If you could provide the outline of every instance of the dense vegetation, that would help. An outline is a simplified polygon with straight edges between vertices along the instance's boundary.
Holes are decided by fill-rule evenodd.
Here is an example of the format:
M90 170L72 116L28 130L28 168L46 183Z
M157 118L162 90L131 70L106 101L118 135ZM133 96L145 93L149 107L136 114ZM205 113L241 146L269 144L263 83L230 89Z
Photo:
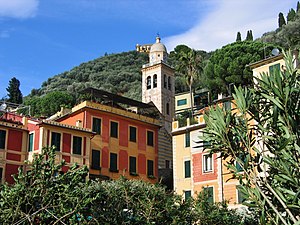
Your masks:
M43 148L43 154L36 155L34 160L28 167L29 171L25 174L21 167L18 174L15 178L15 185L9 185L5 184L1 186L0 199L0 224L72 224L109 224L113 225L128 224L191 224L212 225L210 224L229 225L234 224L238 225L247 224L251 225L257 224L254 214L250 214L246 211L238 211L228 209L226 203L211 203L208 199L208 195L204 192L200 193L196 200L182 201L182 197L168 191L158 184L154 185L149 183L138 180L128 180L121 178L116 181L85 181L88 171L86 167L78 167L74 165L66 173L59 173L66 162L55 164L55 149Z
M269 74L265 73L261 75L261 78L255 78L257 81L257 86L253 88L236 88L234 96L234 111L229 110L227 111L218 106L211 109L205 119L207 126L205 129L206 141L210 143L209 150L213 153L220 153L220 156L227 164L228 169L232 172L233 178L238 179L240 183L239 187L246 199L245 204L258 210L260 215L260 224L300 224L300 166L299 162L300 154L300 132L299 128L300 120L300 108L299 104L300 90L300 73L299 69L294 69L293 55L290 53L286 55L286 66L284 71L276 70ZM234 166L237 162L238 166Z

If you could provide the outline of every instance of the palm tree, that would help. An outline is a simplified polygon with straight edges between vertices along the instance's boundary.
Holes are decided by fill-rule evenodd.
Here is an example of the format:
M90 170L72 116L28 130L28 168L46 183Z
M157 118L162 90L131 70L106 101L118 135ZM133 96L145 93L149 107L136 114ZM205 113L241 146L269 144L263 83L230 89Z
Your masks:
M191 107L191 111L192 117L194 113L193 110L193 86L194 80L198 78L202 69L201 64L202 58L200 54L198 54L196 50L192 49L188 50L190 51L182 51L178 53L179 55L179 62L176 68L179 73L183 74L184 77L188 86L189 86L190 98Z

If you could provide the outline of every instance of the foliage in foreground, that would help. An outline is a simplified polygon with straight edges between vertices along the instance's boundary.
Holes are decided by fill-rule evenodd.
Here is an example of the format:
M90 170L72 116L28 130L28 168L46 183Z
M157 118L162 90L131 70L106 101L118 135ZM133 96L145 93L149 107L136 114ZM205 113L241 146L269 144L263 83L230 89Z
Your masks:
M79 168L75 165L64 173L59 173L66 163L55 164L55 149L44 148L43 154L36 156L26 173L20 169L18 174L15 178L15 184L11 185L5 184L1 186L0 199L0 224L7 224L109 224L199 224L203 225L218 224L256 224L252 216L246 216L235 211L228 209L226 203L213 204L208 201L208 195L204 192L200 194L196 200L189 199L183 202L181 196L166 191L166 189L158 184L154 185L149 183L138 180L127 180L124 178L114 181L83 181L88 172L86 167Z
M284 71L275 71L270 74L261 74L261 78L256 78L258 83L256 88L236 88L234 96L235 108L232 112L223 110L219 107L210 110L205 119L207 124L206 133L207 141L209 141L211 152L220 152L223 159L227 159L229 171L231 170L233 177L239 179L241 185L240 188L247 200L245 204L260 211L260 224L300 224L300 161L300 131L299 127L300 121L300 75L299 70L293 68L293 58L291 53L285 55L286 65ZM234 165L236 161L243 170L242 174Z

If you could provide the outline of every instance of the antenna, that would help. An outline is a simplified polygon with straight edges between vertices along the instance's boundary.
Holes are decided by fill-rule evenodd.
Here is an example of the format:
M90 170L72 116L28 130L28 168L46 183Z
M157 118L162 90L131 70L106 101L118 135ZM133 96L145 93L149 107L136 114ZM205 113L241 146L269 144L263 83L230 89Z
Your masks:
M273 57L274 56L278 56L280 52L279 49L275 48L274 48L271 53Z
M7 104L3 103L2 105L1 103L0 110L1 111L5 111L7 107Z

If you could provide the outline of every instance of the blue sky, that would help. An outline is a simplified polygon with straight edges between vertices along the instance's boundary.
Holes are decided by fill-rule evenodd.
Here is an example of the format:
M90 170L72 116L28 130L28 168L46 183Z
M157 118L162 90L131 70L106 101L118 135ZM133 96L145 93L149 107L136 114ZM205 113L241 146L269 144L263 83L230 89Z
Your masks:
M289 9L296 6L296 0L183 0L74 0L0 0L0 98L6 95L6 88L10 79L15 76L22 83L20 88L24 96L29 94L31 89L40 87L42 82L55 75L71 69L83 62L89 61L108 53L117 53L125 51L134 50L136 44L153 43L158 32L169 51L179 44L185 44L193 48L211 51L235 40L237 31L242 32L242 38L245 38L247 30L252 29L254 37L260 37L263 33L277 28L277 18L279 12L287 13Z

